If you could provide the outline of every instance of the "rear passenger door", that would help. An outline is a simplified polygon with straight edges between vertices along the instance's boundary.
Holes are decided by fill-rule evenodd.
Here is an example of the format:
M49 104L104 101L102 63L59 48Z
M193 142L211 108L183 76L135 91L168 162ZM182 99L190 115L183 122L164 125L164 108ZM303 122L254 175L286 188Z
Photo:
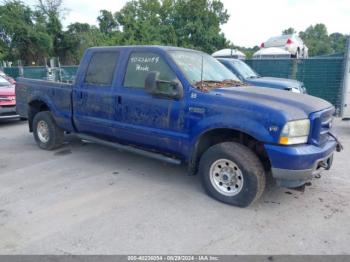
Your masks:
M116 105L116 98L117 100L116 89L114 84L119 56L119 51L98 51L92 53L85 75L77 85L73 92L73 98L74 122L77 129L80 133L90 134L104 136L113 136L114 127L120 118L120 113Z

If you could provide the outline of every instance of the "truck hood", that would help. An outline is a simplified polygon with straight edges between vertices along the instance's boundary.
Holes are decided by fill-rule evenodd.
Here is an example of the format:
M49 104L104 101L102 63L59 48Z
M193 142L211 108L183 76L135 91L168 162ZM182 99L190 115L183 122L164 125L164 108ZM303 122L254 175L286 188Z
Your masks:
M332 107L330 103L322 99L308 95L289 92L283 90L254 87L255 86L248 86L246 87L240 87L218 88L211 91L217 96L222 96L223 98L231 100L234 105L241 108L245 108L247 110L258 110L263 109L271 112L278 112L283 114L288 121L293 120L307 118L309 117L311 113L323 110Z
M258 77L260 78L256 78L246 79L245 82L249 84L254 86L269 87L281 89L294 88L295 88L299 89L301 85L301 82L297 81L297 80L280 78L270 77Z

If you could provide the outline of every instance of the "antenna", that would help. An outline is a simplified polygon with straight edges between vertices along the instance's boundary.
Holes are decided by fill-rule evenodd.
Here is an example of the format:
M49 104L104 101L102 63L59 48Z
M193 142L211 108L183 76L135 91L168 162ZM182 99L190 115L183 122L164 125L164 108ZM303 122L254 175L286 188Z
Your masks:
M201 61L201 88L203 91L203 59L204 59L202 54Z

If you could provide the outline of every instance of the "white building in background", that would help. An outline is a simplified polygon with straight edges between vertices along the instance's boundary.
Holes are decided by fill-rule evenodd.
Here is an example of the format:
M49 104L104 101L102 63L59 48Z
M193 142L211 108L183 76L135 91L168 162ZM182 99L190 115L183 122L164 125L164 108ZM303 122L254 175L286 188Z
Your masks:
M236 49L224 49L217 51L212 54L213 57L222 58L231 58L240 59L244 60L246 57L246 55L242 52Z

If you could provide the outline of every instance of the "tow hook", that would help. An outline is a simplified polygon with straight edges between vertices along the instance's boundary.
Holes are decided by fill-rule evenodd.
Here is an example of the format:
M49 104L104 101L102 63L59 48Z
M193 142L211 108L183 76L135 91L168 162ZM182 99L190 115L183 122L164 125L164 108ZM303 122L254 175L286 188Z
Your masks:
M336 149L337 152L341 152L344 148L336 136L330 132L328 134L337 142Z

